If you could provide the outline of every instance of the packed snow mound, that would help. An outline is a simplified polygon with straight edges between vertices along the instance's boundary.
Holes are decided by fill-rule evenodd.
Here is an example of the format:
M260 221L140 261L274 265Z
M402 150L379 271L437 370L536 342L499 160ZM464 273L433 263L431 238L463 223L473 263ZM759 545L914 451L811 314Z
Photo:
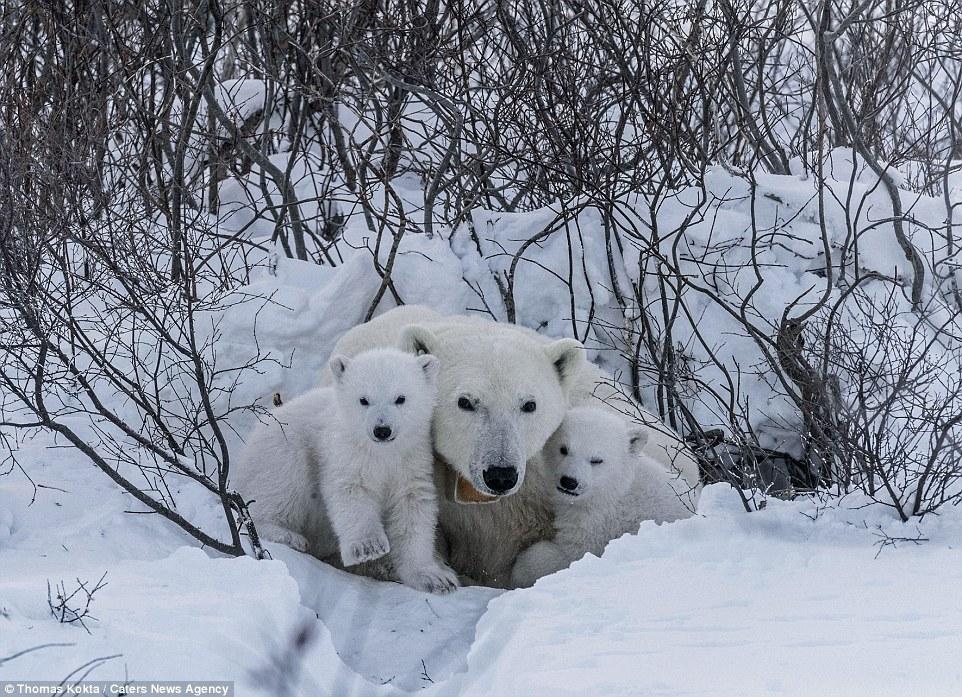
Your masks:
M96 666L90 679L148 678L236 680L240 695L273 695L277 691L264 682L291 653L293 638L306 630L313 639L297 657L293 682L299 695L515 695L651 694L668 695L856 695L953 694L962 684L957 638L962 632L962 608L945 595L962 584L962 511L952 509L907 528L888 509L853 497L833 506L819 501L769 502L766 510L746 515L735 493L721 484L706 488L696 517L667 525L643 524L638 534L615 539L600 558L589 556L529 589L506 592L469 586L442 598L346 574L284 547L272 547L273 561L219 558L187 545L189 540L157 517L125 513L131 502L68 450L43 450L44 442L33 442L26 453L36 463L37 491L21 476L0 477L0 508L14 524L0 552L0 660L32 646L61 643L0 664L0 678L62 680L71 670L95 658L116 656ZM46 583L95 580L107 571L106 586L93 597L88 635L80 626L59 624L47 609Z
M239 695L276 696L275 674L292 655L299 669L290 682L303 695L396 694L443 681L464 669L476 622L497 590L472 587L441 597L419 593L398 584L377 582L345 573L283 546L267 545L274 559L226 558L195 548L187 537L156 516L131 514L136 505L98 472L66 449L45 450L53 441L37 438L21 453L39 466L32 468L38 490L20 474L0 477L0 521L16 521L0 548L0 679L64 680L75 668L104 657L87 677L92 680L236 680ZM58 623L47 606L47 588L63 581L69 593L80 581L92 586L106 572L105 585L94 594L85 626ZM216 515L214 503L196 502L195 515ZM304 650L291 652L295 637L306 632L311 638ZM54 644L5 662L9 655L47 644Z
M479 624L465 674L452 681L451 695L519 694L570 695L599 694L678 695L854 695L955 694L962 686L962 669L957 659L962 610L958 603L946 603L946 590L962 584L961 515L954 509L949 518L927 520L922 532L906 528L883 507L825 508L816 502L770 502L767 510L747 515L727 486L707 487L700 502L701 516L667 525L643 524L638 535L614 540L601 558L588 556L569 569L539 580L533 588L511 592L494 599ZM922 545L896 539L906 536L931 538Z
M645 407L658 411L657 365L633 366L627 357L648 333L664 332L662 312L650 312L648 329L638 329L634 298L657 305L663 295L670 316L680 396L703 429L752 430L762 446L800 455L803 425L797 406L776 378L757 337L775 338L783 313L800 314L824 297L840 305L831 319L840 338L839 354L873 344L871 321L883 324L901 341L932 344L933 361L949 374L962 372L956 351L941 351L932 337L940 323L957 326L946 289L950 274L962 277L943 235L947 200L909 190L904 174L892 170L906 215L905 230L926 266L922 301L931 317L921 325L908 297L914 271L895 237L890 196L875 174L848 148L827 153L822 183L812 176L736 173L720 165L706 169L703 185L680 187L654 200L642 194L623 196L607 212L623 233L615 245L599 208L574 201L555 202L536 210L509 213L475 209L468 224L450 230L437 220L433 236L411 227L398 241L392 272L392 292L384 292L375 307L370 307L382 283L373 258L385 269L392 253L389 239L379 244L360 214L345 215L336 269L284 259L270 265L276 275L259 270L244 292L276 301L256 316L261 346L285 357L294 351L294 374L317 374L338 334L368 316L395 306L394 290L405 304L425 304L441 311L513 321L550 336L576 338L587 344L588 356L627 386L634 370ZM242 181L231 179L222 184L223 228L267 240L273 226L255 230L249 223L265 204L257 176ZM421 187L401 176L394 188L409 211L424 207ZM229 313L231 334L247 350L252 324L247 309ZM309 192L321 175L307 164L295 169L297 185ZM686 287L665 283L663 260L690 281ZM807 322L813 348L826 322L825 311ZM851 403L858 391L839 368L842 402ZM866 318L865 302L851 288L857 278L857 289L887 316ZM949 180L949 201L958 203L957 173ZM936 401L952 390L935 386L928 398ZM742 322L752 323L759 335L753 337Z

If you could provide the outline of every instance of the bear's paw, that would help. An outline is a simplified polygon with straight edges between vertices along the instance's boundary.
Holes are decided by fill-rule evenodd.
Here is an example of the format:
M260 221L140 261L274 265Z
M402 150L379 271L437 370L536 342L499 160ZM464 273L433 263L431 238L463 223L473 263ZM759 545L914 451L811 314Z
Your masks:
M422 569L409 573L401 574L402 583L417 590L434 594L444 594L452 592L460 586L457 575L454 571L445 565L439 564L432 568Z
M389 553L390 545L386 534L382 531L373 535L343 544L341 550L342 560L345 566L353 566L361 563L378 559Z

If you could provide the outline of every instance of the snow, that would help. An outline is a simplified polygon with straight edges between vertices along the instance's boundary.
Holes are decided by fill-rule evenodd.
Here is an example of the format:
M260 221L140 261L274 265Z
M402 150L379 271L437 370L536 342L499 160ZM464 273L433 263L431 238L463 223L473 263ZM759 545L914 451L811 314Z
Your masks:
M956 694L962 685L962 668L957 659L962 620L962 606L948 600L962 584L962 553L957 547L962 519L958 516L923 527L929 542L879 550L883 532L897 536L907 534L902 525L877 509L818 509L814 503L771 503L766 511L746 516L731 492L717 484L703 493L700 517L668 525L643 524L639 535L613 541L602 558L587 557L566 571L543 579L528 591L507 593L493 601L479 624L461 694L582 694L589 685L595 694L694 695L847 695Z
M70 644L32 652L0 666L0 679L62 680L75 668L99 657L117 656L89 675L90 679L234 680L246 689L239 694L271 694L250 683L253 671L269 666L293 635L308 624L314 631L314 640L303 660L304 694L389 694L389 687L412 691L432 679L439 681L462 669L475 624L495 590L471 587L448 597L429 596L400 586L355 577L293 550L269 545L275 559L225 558L192 547L188 538L154 516L127 513L131 501L68 450L46 450L40 438L27 446L24 455L33 459L36 491L25 477L11 474L0 479L0 530L0 660L26 648L46 644ZM60 624L50 616L46 587L63 581L70 591L80 581L96 581L106 571L106 585L94 595L87 627ZM322 686L323 692L311 692L310 685Z
M685 695L849 695L956 694L962 686L957 640L962 633L962 605L957 600L962 581L962 511L953 508L907 528L886 509L852 497L840 503L770 500L765 510L746 515L732 490L718 484L705 490L697 517L668 525L643 524L639 533L612 542L601 559L589 556L529 589L506 592L469 586L443 598L349 575L287 548L272 547L273 561L222 558L189 546L188 539L157 517L123 512L131 502L67 449L48 450L39 438L25 447L39 490L15 472L0 480L0 658L38 644L67 642L0 664L0 679L62 679L73 669L97 657L120 655L95 669L90 679L235 679L242 695L272 694L251 682L254 671L269 665L303 626L314 628L314 639L301 661L301 694L329 695L565 695L604 694ZM89 636L81 627L58 624L47 611L46 583L94 581L107 571L107 585L93 597ZM919 544L906 541L881 547L887 536L928 538Z
M218 103L231 120L238 123L262 110L267 99L268 88L264 80L254 79L234 79L217 82L215 89L215 96Z

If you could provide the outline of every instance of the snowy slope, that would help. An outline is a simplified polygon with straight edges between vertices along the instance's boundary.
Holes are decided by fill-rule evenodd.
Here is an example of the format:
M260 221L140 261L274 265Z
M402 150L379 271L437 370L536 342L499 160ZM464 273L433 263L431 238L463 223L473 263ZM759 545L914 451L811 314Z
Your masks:
M354 578L289 549L274 549L276 561L214 558L187 545L189 541L156 517L123 513L131 504L68 450L43 451L36 441L29 449L39 490L31 506L32 487L17 473L0 480L0 658L43 643L65 643L0 664L0 679L60 679L92 659L117 655L94 668L91 679L236 679L241 695L273 694L250 684L252 671L270 666L301 627L313 627L314 639L302 661L301 695L374 695L419 692L442 695L748 695L951 695L962 691L962 670L958 661L962 628L962 551L962 510L925 520L918 530L900 525L887 510L850 499L839 508L771 501L765 511L746 515L732 492L719 484L704 492L699 517L665 526L643 525L639 535L615 540L601 559L590 557L526 590L507 592L467 587L448 597L426 596L399 586ZM93 597L89 636L81 627L61 625L50 617L46 604L46 581L96 580L106 570L108 584ZM879 550L887 535L928 537L921 545L903 541Z
M955 511L950 519L929 522L922 531L932 539L919 547L907 542L879 551L884 531L894 536L917 535L878 509L820 510L812 503L770 505L766 511L746 516L731 493L717 485L704 492L701 517L665 526L644 524L639 535L612 542L603 558L586 558L565 572L540 580L532 589L496 598L479 624L466 675L459 677L459 694L553 694L714 695L948 695L962 692L962 665L958 660L962 630L962 548L962 517Z
M626 312L615 298L613 276L624 294L636 285L651 302L665 293L669 305L677 298L684 308L672 319L672 335L683 369L679 390L702 428L732 431L732 418L755 431L761 445L799 454L802 423L796 406L779 383L758 344L739 319L741 311L763 336L774 336L786 308L799 315L827 293L830 305L844 297L833 320L847 341L838 351L869 345L875 340L865 325L865 302L849 296L847 285L826 279L824 247L827 242L833 264L844 267L849 283L857 273L895 279L895 283L864 279L859 286L876 307L892 312L882 320L901 341L932 344L932 332L919 324L905 293L913 271L896 241L891 222L892 204L880 183L849 150L835 149L826 156L822 209L818 200L819 181L811 177L755 173L750 180L717 165L707 169L703 186L682 187L655 202L638 193L617 201L612 214L624 231L623 246L608 258L604 225L598 208L559 201L537 210L509 213L475 209L471 228L443 229L432 237L408 231L400 242L391 281L405 304L425 303L439 310L507 320L510 316L502 292L512 272L511 301L516 322L552 336L571 336L586 343L589 357L615 374L630 375L630 365L622 353L630 352L638 330ZM381 281L372 264L375 242L360 214L348 215L339 252L345 264L332 270L284 259L274 278L256 274L251 293L274 298L280 307L261 314L258 327L266 344L283 356L295 349L311 368L322 365L333 336L362 320ZM900 198L911 219L905 228L926 264L924 299L934 324L958 325L940 287L950 268L944 239L937 233L947 217L944 200L903 189ZM222 186L223 228L254 234L247 224L264 203L257 185L230 180ZM650 252L654 248L691 281L687 288L662 288L657 273L661 260ZM402 176L394 186L412 211L424 205L422 187ZM642 366L639 390L650 408L657 404L653 366ZM962 371L956 352L932 348L933 360L951 376ZM849 366L837 367L843 401L852 403L857 386L847 382ZM250 345L251 320L231 318L240 345ZM305 198L322 172L301 170ZM809 323L814 346L825 320L820 314ZM380 244L379 260L386 265L390 245L387 239ZM729 414L731 399L743 405L744 415ZM387 293L376 310L382 312L395 304ZM936 386L928 398L935 400L952 389ZM656 311L649 319L656 334L662 321ZM907 449L924 451L929 443L922 438ZM949 196L957 205L958 187Z
M0 644L0 659L33 646L50 643L69 644L40 650L0 665L0 679L63 679L74 669L96 658L115 656L90 674L90 679L231 679L242 683L283 653L288 641L306 624L315 629L313 643L303 661L305 694L376 694L375 684L388 683L408 690L441 679L462 668L476 623L495 590L474 587L448 597L431 597L394 584L383 584L351 576L287 548L271 548L277 560L258 562L250 558L231 559L208 555L158 517L123 512L136 506L70 450L42 450L43 442L36 441L22 454L36 465L31 472L40 489L36 490L19 473L0 478ZM94 582L106 571L106 586L94 595L88 634L78 625L61 625L52 618L47 606L47 582L75 587L77 579ZM261 694L251 685L239 694ZM311 683L327 691L310 692ZM212 503L208 515L217 514Z

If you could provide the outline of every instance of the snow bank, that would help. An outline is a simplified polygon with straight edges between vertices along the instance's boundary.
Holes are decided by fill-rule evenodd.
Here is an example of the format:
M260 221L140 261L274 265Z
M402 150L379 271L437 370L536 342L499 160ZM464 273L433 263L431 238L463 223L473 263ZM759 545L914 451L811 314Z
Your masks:
M62 680L74 669L100 657L112 657L88 675L91 680L235 680L241 696L274 693L255 678L285 655L291 638L308 626L315 637L299 662L303 671L296 683L305 695L391 694L440 682L466 667L465 659L474 635L474 625L497 590L470 587L448 597L427 596L396 584L374 582L333 569L308 556L271 544L274 561L222 558L191 546L191 541L159 517L124 512L136 506L105 478L69 450L46 450L51 441L39 438L22 451L40 488L36 490L18 473L0 478L0 679ZM94 582L106 572L106 585L94 595L86 626L60 624L51 616L47 603L47 586L64 582L69 592L81 581ZM216 516L216 507L201 500L191 501L195 517ZM43 644L66 644L38 650L4 663L6 656Z
M467 673L451 683L450 695L542 695L627 694L652 695L855 695L956 694L962 686L962 670L958 661L958 638L962 630L962 607L946 596L962 584L961 518L955 510L950 520L929 521L923 532L932 539L919 547L907 542L878 551L886 535L917 535L879 509L823 509L813 503L771 503L766 511L746 515L729 489L715 484L701 498L701 516L669 525L643 524L640 534L613 541L602 558L587 557L567 570L541 580L532 588L508 593L492 601L478 628Z
M510 319L548 335L576 337L587 345L590 357L627 384L633 367L627 358L649 332L663 332L662 297L670 314L680 393L703 429L752 430L763 446L799 454L803 427L799 410L775 376L766 356L739 318L741 312L762 338L773 340L786 307L799 315L827 292L830 304L845 297L832 321L850 344L837 349L839 355L873 341L864 303L849 291L855 277L873 305L891 313L880 321L903 339L932 344L933 326L951 319L935 265L945 274L945 241L933 232L945 223L945 201L903 189L901 202L910 219L905 226L927 267L923 302L929 307L931 327L920 325L906 294L913 270L895 239L890 219L892 206L884 186L849 149L828 153L821 211L814 178L754 173L754 191L746 178L717 165L706 172L704 187L684 187L654 202L639 193L614 202L611 215L622 231L621 245L610 243L599 209L574 201L516 214L475 209L471 224L449 231L438 220L433 238L419 232L414 223L424 202L420 183L401 176L394 187L411 217L392 272L393 285L405 303L425 303L441 311ZM277 265L277 276L259 276L246 291L274 298L289 310L261 313L258 325L264 345L282 354L295 350L295 375L317 375L337 334L363 318L382 281L373 267L376 241L359 213L347 215L338 255L344 263L333 271L286 260ZM221 189L226 208L235 211L223 219L224 228L241 230L264 204L256 177L242 183L229 181ZM658 367L643 354L637 380L645 407L658 411ZM323 173L298 165L293 171L308 214L318 207L308 193L320 186ZM947 373L962 373L957 357L934 346L928 350ZM690 282L684 287L658 278L665 259ZM639 326L632 287L649 305L650 328ZM238 311L235 333L238 343L249 345L250 320ZM858 385L846 383L845 369L838 368L843 401L851 402ZM822 219L834 274L828 289ZM391 239L386 238L376 252L382 267L388 262ZM811 346L819 346L820 316L810 320ZM395 306L389 291L384 294L374 314ZM950 391L936 384L933 401ZM618 301L618 291L627 298L627 312Z
M705 489L699 517L667 525L644 524L639 533L614 541L601 559L589 556L529 589L507 592L468 587L444 598L425 595L400 586L354 577L286 548L272 548L275 561L212 558L156 517L122 513L131 504L68 451L43 451L39 441L28 449L40 488L31 505L32 487L15 474L0 479L0 531L0 658L41 643L64 643L0 664L0 679L59 679L93 658L118 655L92 671L90 678L237 680L240 695L273 694L252 682L255 672L275 664L294 634L308 626L315 638L303 656L298 684L303 695L566 695L603 694L686 695L850 695L955 694L962 686L958 655L962 607L951 599L962 584L962 511L954 510L907 529L886 510L852 498L833 508L814 502L770 502L766 510L745 515L734 493L719 484ZM96 580L106 570L108 584L93 597L89 635L79 626L61 625L50 617L46 604L46 581ZM908 536L929 538L919 545L905 541L882 547L886 540Z

